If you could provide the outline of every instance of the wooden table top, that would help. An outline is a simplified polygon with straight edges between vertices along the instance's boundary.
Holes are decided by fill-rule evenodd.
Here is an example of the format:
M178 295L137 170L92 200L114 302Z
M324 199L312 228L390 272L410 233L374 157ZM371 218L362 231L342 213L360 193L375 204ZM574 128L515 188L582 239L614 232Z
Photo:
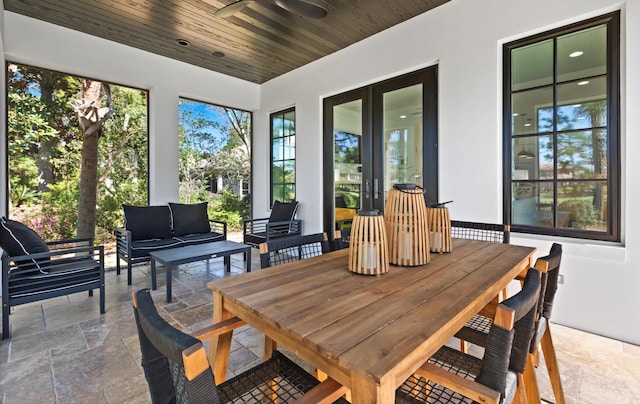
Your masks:
M236 315L341 383L353 389L354 374L373 386L385 386L389 390L399 385L476 313L504 288L520 272L532 265L532 258L535 248L467 240L454 239L452 253L432 254L430 264L418 267L404 267L390 266L389 272L380 276L368 276L349 272L347 265L348 249L304 260L211 282L208 287L223 301L223 311Z

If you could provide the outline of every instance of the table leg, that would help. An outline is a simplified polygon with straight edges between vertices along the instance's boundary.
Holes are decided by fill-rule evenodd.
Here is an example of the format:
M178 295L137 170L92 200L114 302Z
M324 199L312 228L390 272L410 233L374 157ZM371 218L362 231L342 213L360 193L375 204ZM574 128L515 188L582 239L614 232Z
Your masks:
M157 289L156 272L156 263L155 258L151 257L150 259L151 263L151 286L152 290L156 290Z
M225 255L223 259L224 259L224 267L226 272L230 272L231 262L231 256L229 255Z
M172 298L172 292L171 288L172 284L172 264L168 263L165 265L166 269L166 300L167 302L171 302Z
M228 367L230 349L233 331L229 331L228 333L213 337L210 342L209 359L209 363L213 365L213 370L216 382L216 383L220 383L226 380L226 375ZM233 314L224 309L222 296L218 292L213 292L213 322L214 324L233 317Z
M251 249L250 247L244 252L243 256L244 255L246 263L246 272L251 272Z
M379 386L371 380L359 375L354 372L351 376L351 384L352 404L371 403L393 403L395 400L395 389L390 380L384 382L382 379Z

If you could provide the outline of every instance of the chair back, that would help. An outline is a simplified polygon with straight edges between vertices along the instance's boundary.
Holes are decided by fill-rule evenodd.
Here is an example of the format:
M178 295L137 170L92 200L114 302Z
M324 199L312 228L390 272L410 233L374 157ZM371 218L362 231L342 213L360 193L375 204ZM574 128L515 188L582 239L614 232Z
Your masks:
M300 236L293 236L274 239L260 244L259 248L260 252L261 268L265 268L286 263L321 255L330 251L329 241L326 233L317 233L313 234Z
M335 230L334 237L333 245L333 249L336 250L344 249L349 247L350 240L351 228L347 228L339 230Z
M545 274L543 274L543 282L542 287L544 288L542 302L541 315L547 319L550 319L552 309L558 284L562 254L562 244L554 243L551 248L549 255L539 258L539 260L545 260L548 264L548 268Z
M505 316L496 315L490 329L482 365L476 381L502 393L504 398L508 370L523 374L528 354L530 341L533 335L536 312L541 283L540 272L532 268L527 273L523 286L520 292L499 304L497 312L513 313L513 323L499 321Z
M286 222L292 221L296 215L299 204L297 201L285 202L281 202L277 199L273 204L270 216L268 220L269 223Z
M491 242L508 244L510 241L510 226L505 224L495 224L461 221L451 220L451 236L457 238L487 241Z
M186 402L205 402L220 403L220 401L213 374L209 365L204 347L199 340L180 331L169 324L158 314L148 289L142 289L133 294L133 305L142 356L142 365L153 403Z

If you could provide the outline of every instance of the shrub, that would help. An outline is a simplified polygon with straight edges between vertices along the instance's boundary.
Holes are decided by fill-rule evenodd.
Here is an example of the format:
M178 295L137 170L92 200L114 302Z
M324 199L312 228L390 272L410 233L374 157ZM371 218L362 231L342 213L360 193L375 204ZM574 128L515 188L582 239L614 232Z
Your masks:
M574 199L576 200L569 200L561 202L558 206L558 212L566 212L569 213L565 222L566 227L572 228L583 229L596 224L598 219L596 211L591 203L587 201Z

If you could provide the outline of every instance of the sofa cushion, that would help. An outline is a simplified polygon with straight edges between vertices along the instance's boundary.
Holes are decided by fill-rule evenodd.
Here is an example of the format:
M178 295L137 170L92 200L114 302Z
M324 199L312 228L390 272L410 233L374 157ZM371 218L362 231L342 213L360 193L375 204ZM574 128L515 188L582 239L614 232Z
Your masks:
M271 213L269 220L270 223L291 221L295 216L298 206L298 202L296 201L288 202L284 203L276 200L273 205Z
M123 204L125 220L125 228L131 232L132 240L165 239L172 238L170 212L168 206L135 206Z
M0 220L0 247L10 256L20 256L48 252L49 248L45 241L41 239L37 233L22 223L2 217ZM36 267L40 267L37 261L48 261L47 257L36 260L32 260Z
M169 207L171 214L172 227L174 232L174 236L181 236L189 234L206 233L211 231L207 210L208 202L202 202L204 203L192 204L169 203Z

